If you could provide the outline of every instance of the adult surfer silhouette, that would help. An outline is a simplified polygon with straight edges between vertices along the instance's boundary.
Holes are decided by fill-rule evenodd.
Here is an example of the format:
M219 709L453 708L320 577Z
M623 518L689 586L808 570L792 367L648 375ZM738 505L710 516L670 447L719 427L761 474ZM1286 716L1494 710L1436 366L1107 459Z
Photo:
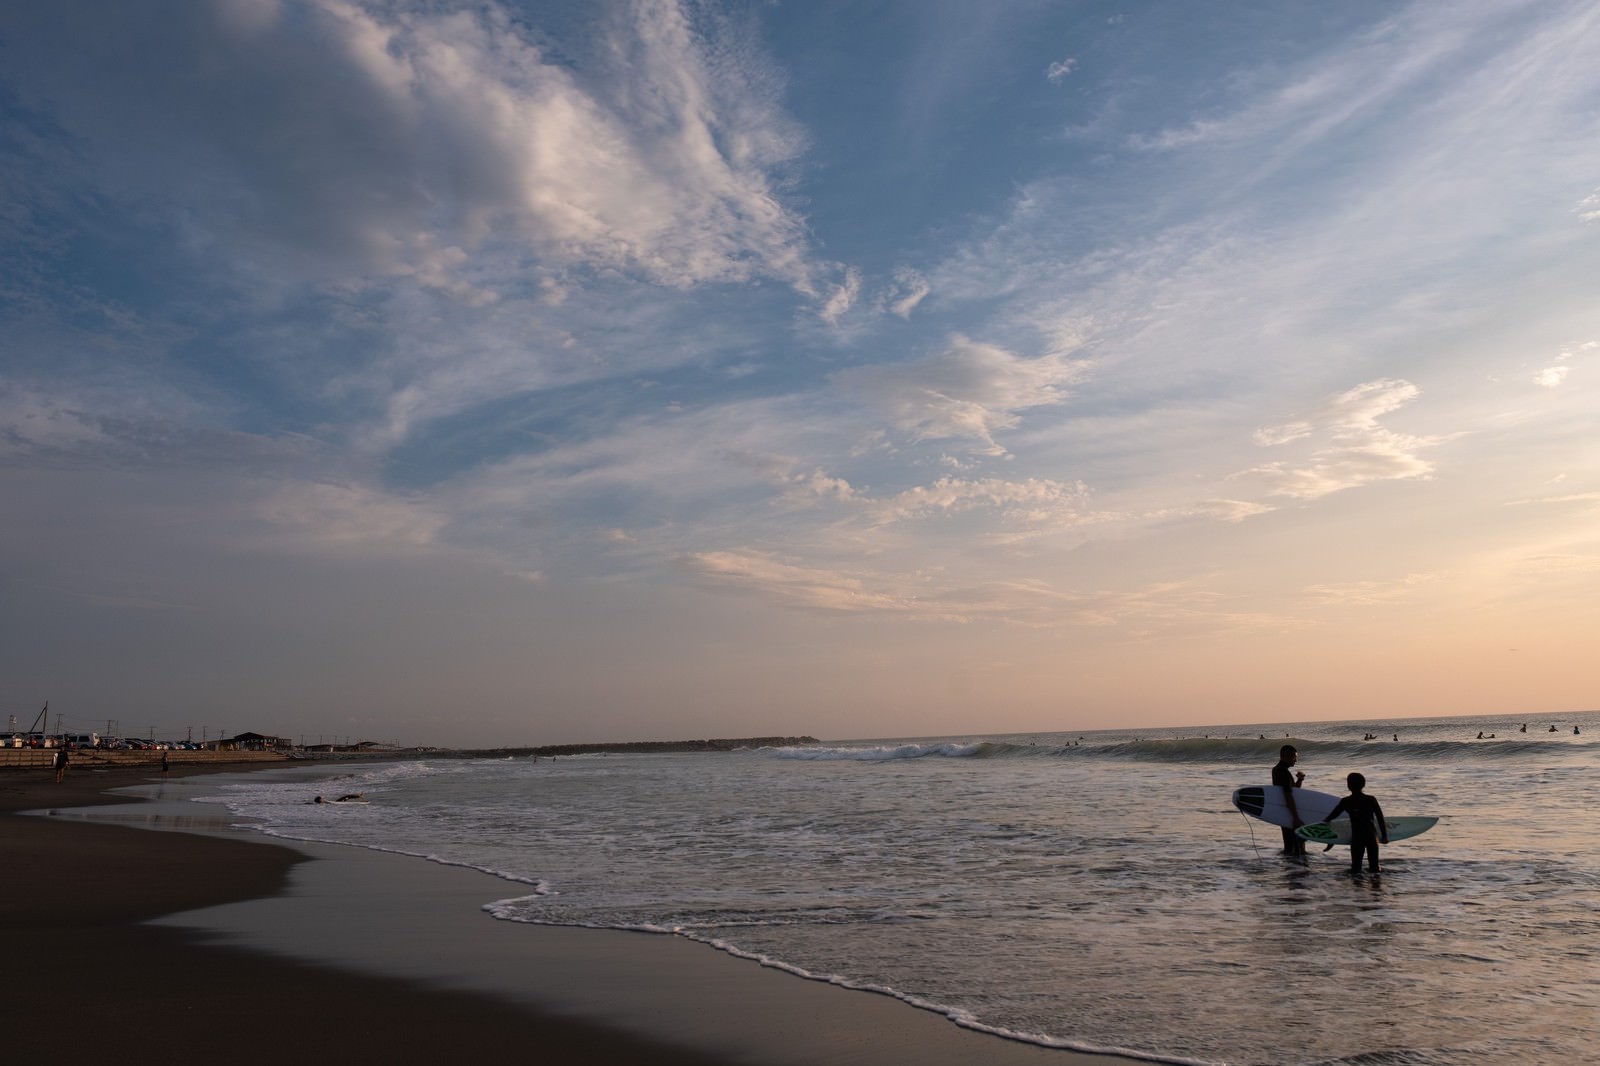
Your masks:
M1297 749L1292 745L1281 746L1279 762L1271 770L1271 784L1282 789L1285 802L1292 816L1292 827L1281 827L1283 843L1283 853L1288 856L1304 856L1306 842L1295 833L1295 828L1304 824L1298 811L1293 791L1303 785L1304 771L1290 771L1298 759Z

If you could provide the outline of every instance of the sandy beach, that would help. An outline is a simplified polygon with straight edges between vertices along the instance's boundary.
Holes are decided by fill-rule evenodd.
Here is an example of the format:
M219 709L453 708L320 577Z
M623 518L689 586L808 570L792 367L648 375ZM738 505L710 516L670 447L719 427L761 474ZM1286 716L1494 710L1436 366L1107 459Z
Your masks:
M0 846L7 860L0 918L17 976L6 1045L20 1057L55 1062L214 1062L224 1039L229 1062L280 1063L287 1054L312 1061L429 1063L443 1056L529 1054L550 1063L749 1063L769 1066L848 1063L931 1066L1108 1063L1122 1060L1038 1047L963 1030L946 1019L892 999L806 980L667 936L525 926L514 937L478 908L507 888L484 874L358 849L273 844L237 831L159 832L84 819L75 808L131 802L104 790L152 780L148 769L69 774L60 786L45 769L0 771ZM62 810L53 817L17 816L17 811Z

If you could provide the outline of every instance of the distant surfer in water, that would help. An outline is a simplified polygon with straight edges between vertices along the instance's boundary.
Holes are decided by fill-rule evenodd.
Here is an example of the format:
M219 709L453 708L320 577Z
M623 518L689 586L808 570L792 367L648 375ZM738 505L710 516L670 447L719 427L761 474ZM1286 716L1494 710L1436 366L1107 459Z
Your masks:
M1346 777L1351 794L1339 800L1326 819L1330 822L1341 813L1349 814L1351 825L1351 875L1361 873L1362 862L1365 855L1371 874L1380 873L1379 856L1379 842L1385 845L1389 843L1387 829L1381 807L1376 799L1364 793L1365 781L1364 775L1354 771Z
M1298 754L1294 746L1286 744L1281 747L1279 762L1271 769L1271 785L1282 788L1286 804L1292 816L1294 826L1281 828L1283 843L1283 854L1291 856L1303 856L1305 852L1305 841L1294 833L1296 828L1304 824L1298 812L1293 790L1302 786L1305 774L1299 771L1291 773L1291 768L1297 762Z

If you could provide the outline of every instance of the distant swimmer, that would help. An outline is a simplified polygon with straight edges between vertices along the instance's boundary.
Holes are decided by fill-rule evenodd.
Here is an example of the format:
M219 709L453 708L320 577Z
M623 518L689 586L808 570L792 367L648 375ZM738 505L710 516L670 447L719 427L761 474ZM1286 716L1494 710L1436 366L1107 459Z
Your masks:
M1548 732L1558 732L1557 727L1552 724L1549 728Z
M1525 733L1527 732L1527 726L1524 722L1520 729L1520 732Z
M1579 727L1575 725L1573 728L1573 735L1580 735L1580 731Z
M335 802L341 802L362 801L365 795L361 793L349 793L340 796Z

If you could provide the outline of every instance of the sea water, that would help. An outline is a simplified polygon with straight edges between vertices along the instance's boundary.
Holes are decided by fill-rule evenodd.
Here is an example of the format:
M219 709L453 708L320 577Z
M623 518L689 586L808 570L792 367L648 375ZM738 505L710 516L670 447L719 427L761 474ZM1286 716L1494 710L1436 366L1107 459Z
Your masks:
M1600 713L1519 719L1447 718L852 742L714 753L491 759L437 758L367 766L308 783L257 773L212 795L249 826L276 836L376 848L494 872L508 883L484 908L505 922L587 926L680 936L807 977L894 995L970 1027L1046 1045L1195 1063L1562 1064L1595 1060L1600 1037L1600 815L1590 778L1600 747ZM1279 746L1293 737L1309 788L1343 795L1345 773L1359 769L1388 815L1439 815L1436 829L1384 849L1381 876L1350 877L1348 849L1312 847L1303 865L1282 858L1279 830L1243 817L1228 804L1235 786L1266 783ZM309 799L360 791L366 804L310 803Z

